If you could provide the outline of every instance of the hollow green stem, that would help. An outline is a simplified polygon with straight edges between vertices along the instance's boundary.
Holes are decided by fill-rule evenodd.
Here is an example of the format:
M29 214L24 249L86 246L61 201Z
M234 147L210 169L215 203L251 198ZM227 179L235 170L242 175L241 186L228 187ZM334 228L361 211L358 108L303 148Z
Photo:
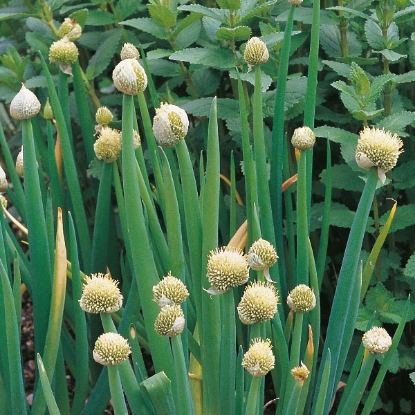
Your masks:
M112 403L115 415L124 415L128 414L119 374L117 365L109 365L108 368L108 375L110 390L111 391Z
M261 383L261 377L252 377L251 383L248 395L247 400L245 415L251 415L257 413L257 409L259 400L259 387Z

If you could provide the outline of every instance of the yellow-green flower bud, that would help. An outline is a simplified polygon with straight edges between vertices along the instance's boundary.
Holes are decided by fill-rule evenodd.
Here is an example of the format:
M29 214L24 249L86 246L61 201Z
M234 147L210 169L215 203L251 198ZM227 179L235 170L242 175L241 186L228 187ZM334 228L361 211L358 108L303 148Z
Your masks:
M265 376L268 372L274 368L275 358L272 352L272 347L271 343L269 339L264 340L257 338L253 339L252 343L249 349L245 354L242 360L242 365L252 376L257 377Z
M184 314L180 306L181 305L165 305L161 310L156 319L154 326L157 333L161 336L174 337L182 333L184 329L185 325L185 321Z
M278 293L274 286L268 282L256 281L246 287L243 295L237 309L239 317L242 323L247 324L253 324L257 322L263 322L272 318L277 311L278 299L279 301Z
M113 161L117 160L121 152L122 146L121 134L120 131L113 129L109 127L102 127L99 133L99 135L94 145L94 149L96 156L99 160L103 160L108 163L115 162Z
M65 67L73 64L77 60L78 56L78 51L77 47L74 42L71 41L65 37L55 42L50 46L49 53L49 59L51 63L55 62Z
M355 155L357 164L364 169L369 169L375 166L378 167L378 174L383 183L386 178L385 173L393 168L396 164L399 156L402 152L403 142L397 134L392 134L388 131L381 129L365 127L360 133Z
M24 177L24 171L23 146L22 146L20 151L17 156L15 166L16 171L18 175L22 178Z
M248 262L251 269L258 270L263 270L272 266L277 262L278 256L274 247L267 241L261 238L252 244L248 252Z
M93 357L96 362L101 364L105 366L116 365L120 364L126 360L131 352L127 339L123 338L120 334L111 332L101 334L95 342L95 346L93 352Z
M114 84L117 89L121 92L128 95L136 95L141 92L145 90L147 86L147 77L145 72L143 68L136 59L125 59L120 62L115 68L112 75Z
M153 120L153 132L159 146L164 147L173 147L186 136L187 132L188 132L189 122L186 112L177 106L165 103L158 109L156 109L156 114Z
M138 50L133 44L129 43L125 43L124 46L123 46L120 54L121 60L130 59L138 59L140 58L140 54Z
M104 313L112 313L117 311L122 307L123 297L118 287L118 281L112 279L109 274L96 273L87 278L83 286L83 292L80 300L79 301L80 307L86 312L95 314Z
M291 370L291 374L298 382L303 383L308 377L310 373L310 372L307 367L302 361L301 364L302 365L292 368Z
M302 4L303 2L303 0L288 0L288 2L292 5L298 6Z
M20 90L15 96L12 100L10 106L10 114L14 119L18 120L22 120L29 119L37 115L41 109L41 105L38 99L35 94L28 89L23 84Z
M8 183L4 169L0 166L0 192L4 192L6 191L8 187Z
M102 106L97 109L95 117L97 124L106 125L112 122L113 118L113 114L112 113L107 107L103 106Z
M362 344L370 353L375 354L382 354L388 351L392 344L392 340L390 336L384 328L375 326L366 332L365 332L362 338Z
M71 41L75 41L81 37L82 33L82 29L80 25L76 22L76 19L67 18L66 17L64 21L61 25L58 31L58 36L61 38L65 37L69 40Z
M46 120L52 120L53 118L53 111L50 103L48 98L44 107L43 116Z
M154 299L158 304L161 308L167 305L179 305L184 302L189 295L187 288L181 280L171 275L170 271L157 285L153 286L153 291Z
M262 40L257 37L252 37L247 43L244 52L244 58L249 66L259 65L263 64L269 60L269 54L268 49L266 45Z
M8 203L6 197L5 199L4 195L0 194L0 204L4 209L8 209L7 208Z
M249 271L247 258L239 249L231 247L223 247L210 252L207 267L207 276L209 283L213 286L207 291L211 294L218 294L245 283L249 277Z
M300 284L293 289L289 294L287 298L287 303L290 308L296 312L300 312L304 313L309 311L313 309L316 305L316 298L314 293L311 288L304 284Z
M291 142L293 146L297 149L302 151L307 150L313 147L315 143L316 139L314 132L308 127L304 126L305 127L300 127L295 130L292 137Z

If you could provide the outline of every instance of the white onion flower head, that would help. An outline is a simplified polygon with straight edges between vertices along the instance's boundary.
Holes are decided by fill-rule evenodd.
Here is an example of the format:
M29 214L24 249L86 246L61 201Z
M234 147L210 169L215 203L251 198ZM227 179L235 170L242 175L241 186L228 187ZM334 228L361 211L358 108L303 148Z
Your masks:
M122 142L121 135L120 131L105 126L100 129L98 137L94 145L94 149L96 156L99 160L103 160L108 163L113 162L118 159L121 152L122 146Z
M268 372L274 368L275 362L275 358L272 352L272 348L271 343L269 339L263 340L259 338L255 338L252 342L250 347L244 356L242 361L242 365L252 376L257 377L265 376Z
M154 299L158 304L161 308L167 305L179 305L184 302L189 295L187 288L181 280L171 275L170 271L157 285L153 286L153 291Z
M402 152L403 143L399 136L383 129L365 127L360 133L360 137L357 144L355 156L357 164L363 169L368 170L375 166L378 167L378 178L384 183L386 179L385 173L395 167L399 156Z
M8 187L8 183L4 169L0 166L0 192L4 192L6 191Z
M117 311L122 307L123 297L118 287L118 281L112 279L110 275L108 274L97 273L87 277L83 286L83 290L81 298L79 301L80 307L86 312L95 314L104 313L112 313Z
M158 145L162 147L173 147L186 136L189 126L189 120L186 112L178 106L170 104L163 103L160 108L156 109L156 114L153 120L153 132Z
M375 326L363 334L362 341L363 345L370 353L375 354L382 354L388 351L392 344L392 340L390 336L384 328Z
M244 58L250 68L251 66L263 64L269 60L269 54L268 49L265 43L259 37L253 37L248 40L244 52Z
M314 293L311 288L304 284L300 284L295 287L289 294L287 298L287 303L290 308L294 311L303 313L311 311L316 305L316 298Z
M127 340L118 333L109 332L103 334L99 336L95 343L95 346L93 352L93 357L96 362L101 364L105 366L116 365L123 363L128 357L131 352L131 350Z
M21 149L17 156L15 166L16 171L18 175L22 178L24 177L24 157L23 146L21 146Z
M157 317L155 322L154 327L157 333L161 336L174 337L182 333L184 329L185 325L185 321L184 314L180 306L181 305L165 305L161 310Z
M219 294L225 292L230 289L246 283L249 277L248 259L239 249L232 247L223 247L212 251L210 253L207 265L207 278L212 287L206 291L212 294Z
M291 369L291 374L298 382L303 383L308 377L310 373L310 371L307 367L302 361L300 365Z

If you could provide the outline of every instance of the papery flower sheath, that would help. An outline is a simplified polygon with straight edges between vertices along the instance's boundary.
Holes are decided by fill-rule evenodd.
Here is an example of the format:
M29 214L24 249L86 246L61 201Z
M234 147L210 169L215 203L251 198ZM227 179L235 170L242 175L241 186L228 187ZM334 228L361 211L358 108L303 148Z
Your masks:
M156 109L156 114L153 120L153 132L158 145L162 147L174 147L179 141L183 140L187 133L188 132L189 122L186 112L178 106L170 104L163 103L160 108Z
M18 120L22 120L29 119L35 116L40 112L41 106L40 102L34 93L27 89L23 83L20 90L12 100L10 106L10 114L14 119Z

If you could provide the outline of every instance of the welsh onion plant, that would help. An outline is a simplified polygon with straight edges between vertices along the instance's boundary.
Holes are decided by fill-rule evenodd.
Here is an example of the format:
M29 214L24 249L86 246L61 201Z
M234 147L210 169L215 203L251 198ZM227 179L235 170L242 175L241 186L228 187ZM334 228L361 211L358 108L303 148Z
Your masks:
M392 222L394 211L381 231L366 266L362 266L361 253L375 196L396 164L404 146L398 135L380 128L369 128L365 117L353 156L365 183L350 229L326 327L322 318L321 292L327 253L331 187L328 179L318 252L311 240L313 150L327 130L315 128L320 17L320 5L314 1L303 126L288 129L285 110L293 26L300 1L290 1L279 57L273 119L270 127L264 120L264 79L271 54L266 41L251 35L251 29L244 25L253 15L265 15L274 1L261 4L226 0L219 2L220 10L194 4L180 7L189 15L177 23L178 4L148 4L149 15L164 28L178 60L179 33L203 17L222 20L216 32L229 42L234 72L230 73L239 115L234 120L241 132L244 198L237 194L234 171L229 179L221 172L235 169L233 159L223 170L221 101L215 97L209 100L203 118L189 117L178 97L169 93L161 103L144 48L126 42L112 71L113 97L120 107L120 120L100 99L80 64L77 45L88 11L78 10L57 29L53 20L53 7L42 0L39 11L55 38L48 51L49 64L41 52L36 55L43 74L36 95L23 85L10 104L10 115L21 124L23 168L23 181L18 177L3 128L0 137L7 173L0 175L3 188L0 242L0 332L0 395L0 414L89 414L103 413L110 399L115 414L248 415L264 413L265 399L274 400L275 414L328 414L341 379L347 382L337 410L341 415L354 414L360 405L364 414L370 413L401 337L412 306L408 297L392 339L374 312L369 318L363 337L356 332L359 308L369 286L373 268ZM19 333L21 294L25 288L33 299L37 371L33 402L26 401ZM197 172L189 134L203 134L204 147ZM181 73L195 102L198 92L182 59ZM70 105L75 102L82 140L76 143ZM223 176L231 186L228 218L221 183ZM354 84L367 84L364 71L352 65ZM75 380L75 393L72 399L66 385L66 369ZM245 216L236 227L237 201L245 204ZM125 14L126 2L118 2L112 13ZM327 179L331 172L330 148L327 144ZM361 337L361 344L356 354L352 341ZM240 53L234 43L247 40ZM43 100L43 120L38 115Z

